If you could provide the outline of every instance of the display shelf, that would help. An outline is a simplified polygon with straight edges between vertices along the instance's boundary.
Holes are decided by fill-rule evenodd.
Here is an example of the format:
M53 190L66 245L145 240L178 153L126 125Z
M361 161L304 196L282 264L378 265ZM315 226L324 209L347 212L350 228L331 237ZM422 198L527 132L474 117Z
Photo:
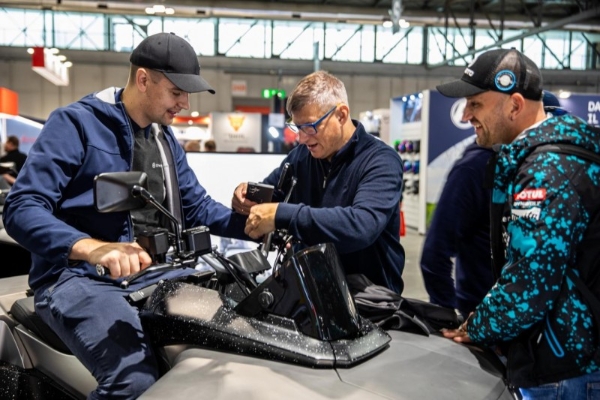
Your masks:
M391 99L390 112L390 142L397 151L403 162L403 178L404 182L402 204L406 227L416 229L420 234L425 234L425 201L423 193L426 172L427 148L428 138L426 134L427 127L428 109L425 105L429 102L428 91Z

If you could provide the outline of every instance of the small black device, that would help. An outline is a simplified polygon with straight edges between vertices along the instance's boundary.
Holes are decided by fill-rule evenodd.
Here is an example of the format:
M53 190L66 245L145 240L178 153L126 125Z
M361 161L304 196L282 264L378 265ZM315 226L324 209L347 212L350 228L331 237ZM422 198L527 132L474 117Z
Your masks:
M272 201L272 197L274 190L274 186L266 184L260 183L248 182L247 190L245 198L256 203L263 203Z

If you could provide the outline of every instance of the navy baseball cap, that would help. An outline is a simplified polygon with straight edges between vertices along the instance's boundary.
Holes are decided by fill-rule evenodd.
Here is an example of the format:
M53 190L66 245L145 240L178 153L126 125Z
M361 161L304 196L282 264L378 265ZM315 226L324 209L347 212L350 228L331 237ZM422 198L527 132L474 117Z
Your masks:
M482 54L469 64L465 70L461 79L436 86L437 90L444 96L454 98L471 96L491 90L507 94L520 93L527 99L539 101L542 99L542 77L540 71L533 61L515 49L498 49L488 51Z
M158 33L145 38L133 51L130 57L130 62L134 65L162 72L174 85L185 92L192 93L207 91L213 94L215 93L214 89L200 76L200 67L197 55L192 46L184 39L172 33Z
M557 96L555 96L552 92L544 90L542 99L545 112L550 113L555 116L563 115L568 113L568 111L562 107L559 100Z

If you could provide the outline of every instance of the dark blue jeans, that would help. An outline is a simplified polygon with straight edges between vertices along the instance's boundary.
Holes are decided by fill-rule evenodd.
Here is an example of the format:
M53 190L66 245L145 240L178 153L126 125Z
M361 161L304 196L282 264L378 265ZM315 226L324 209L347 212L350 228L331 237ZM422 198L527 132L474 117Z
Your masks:
M520 390L524 400L600 400L600 371L597 372L565 380L558 382Z
M127 294L163 279L194 273L193 268L166 272L151 279L146 279L142 282L134 282L126 291L113 284L76 275L66 269L56 283L35 293L35 309L44 322L50 326L72 352L92 374L98 382L96 390L89 394L88 399L134 399L139 396L158 379L158 365L147 335L143 332L137 308L133 307L126 299Z

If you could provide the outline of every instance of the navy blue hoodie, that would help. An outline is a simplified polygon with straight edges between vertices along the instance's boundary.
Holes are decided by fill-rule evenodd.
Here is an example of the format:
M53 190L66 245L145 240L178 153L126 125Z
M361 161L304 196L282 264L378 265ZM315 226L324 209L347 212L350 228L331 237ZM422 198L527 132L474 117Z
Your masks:
M486 164L494 153L492 149L486 149L473 143L466 147L462 157L455 163L448 175L433 216L423 247L420 264L426 289L432 303L459 310L465 316L475 309L492 286L494 282L491 260L490 239L490 221L489 217L491 188L484 188ZM452 275L453 263L455 257L455 283Z
M88 95L77 102L53 111L29 153L28 158L6 200L3 212L4 225L8 234L32 253L32 265L29 276L29 285L34 289L53 283L66 268L93 279L111 280L109 277L98 277L94 266L84 262L73 263L67 259L74 243L86 237L112 242L134 241L130 212L100 213L95 210L93 194L94 177L100 173L129 171L132 163L134 134L123 103L119 101L122 89L108 88L101 92ZM213 234L248 239L243 232L246 218L212 199L198 181L195 174L187 163L185 154L169 127L153 125L152 129L162 129L172 153L176 180L175 187L179 187L181 203L171 206L181 208L184 229L205 224Z

